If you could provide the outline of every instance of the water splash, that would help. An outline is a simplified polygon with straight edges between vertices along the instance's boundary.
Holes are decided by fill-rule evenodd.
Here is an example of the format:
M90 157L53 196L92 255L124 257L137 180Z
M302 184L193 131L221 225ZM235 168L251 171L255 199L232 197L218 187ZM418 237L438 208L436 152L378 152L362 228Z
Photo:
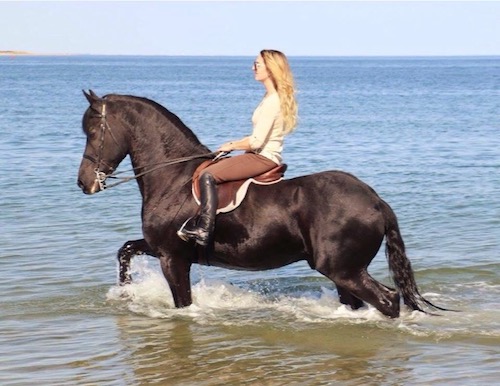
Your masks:
M249 289L232 284L225 280L203 278L192 286L193 303L190 307L175 309L169 288L161 272L150 264L151 260L144 257L137 257L132 264L133 283L125 286L114 286L107 292L107 300L112 303L125 304L130 312L152 318L180 318L187 317L200 324L218 324L239 326L265 322L271 319L285 328L293 329L301 325L345 324L373 326L377 328L394 330L395 332L439 340L467 336L500 337L500 326L498 322L498 310L467 310L463 312L447 312L437 316L428 315L402 307L400 318L391 320L369 305L355 311L340 303L335 290L319 285L315 288L297 286L303 290L296 291L297 284L291 289L285 285L280 287L273 284L275 292L271 294L262 286L253 286ZM452 288L448 293L428 292L423 295L432 301L460 305L463 295ZM467 285L468 289L492 290L492 285L476 283ZM495 290L499 291L500 287L496 285ZM486 322L490 327L484 328ZM463 288L463 283L458 286Z

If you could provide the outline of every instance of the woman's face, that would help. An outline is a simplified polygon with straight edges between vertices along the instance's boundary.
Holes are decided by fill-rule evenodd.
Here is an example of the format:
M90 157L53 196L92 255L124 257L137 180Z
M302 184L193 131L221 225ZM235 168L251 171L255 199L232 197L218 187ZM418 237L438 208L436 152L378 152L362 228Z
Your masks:
M252 68L254 72L255 81L256 80L262 82L266 81L269 77L269 75L263 59L261 55L259 55L255 60Z

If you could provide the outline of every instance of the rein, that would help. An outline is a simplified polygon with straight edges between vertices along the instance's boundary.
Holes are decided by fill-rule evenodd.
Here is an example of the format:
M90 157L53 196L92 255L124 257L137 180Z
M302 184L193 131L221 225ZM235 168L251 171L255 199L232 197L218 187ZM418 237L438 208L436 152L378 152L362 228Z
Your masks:
M214 160L218 158L220 153L211 152L213 153L209 153L198 155L190 156L178 158L147 166L151 168L132 176L123 177L119 177L116 175L129 171L133 171L137 169L146 168L144 167L136 167L125 171L113 173L106 175L101 172L99 173L104 174L106 180L108 178L119 179L120 181L114 183L109 185L104 184L104 189L108 189L114 187L118 185L138 178L144 175L166 166L168 166L185 162L200 158L210 158L216 156Z
M101 117L100 128L101 130L100 143L97 156L97 160L93 157L85 153L82 157L98 165L94 170L96 177L95 181L97 181L101 190L108 189L129 181L134 180L142 176L164 167L189 161L201 158L210 158L214 157L214 161L228 153L225 152L214 152L198 155L182 157L145 166L135 167L127 171L129 171L134 171L138 169L150 168L132 176L122 177L118 177L118 175L127 172L125 171L115 173L115 169L102 159L102 153L104 146L104 139L106 130L108 131L116 144L120 147L121 146L114 135L106 119L106 103L103 102L102 110L99 116ZM102 163L111 170L111 173L107 174L101 171L100 167ZM105 185L108 178L118 179L121 180L109 185Z

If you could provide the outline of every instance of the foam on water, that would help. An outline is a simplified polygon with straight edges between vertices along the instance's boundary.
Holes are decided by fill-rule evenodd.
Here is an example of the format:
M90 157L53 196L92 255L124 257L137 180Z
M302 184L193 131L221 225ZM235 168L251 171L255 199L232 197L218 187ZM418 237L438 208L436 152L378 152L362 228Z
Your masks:
M192 286L193 303L189 308L175 309L170 290L162 274L147 257L136 257L132 262L132 274L134 282L128 285L111 287L107 294L107 300L112 303L125 304L130 312L152 318L166 318L187 317L198 323L205 324L243 325L264 322L271 319L287 328L293 329L298 325L313 325L331 323L374 326L416 336L427 337L439 340L467 336L500 337L500 332L499 311L494 308L485 309L463 310L459 312L439 312L439 316L429 315L402 307L400 318L391 320L369 305L355 311L340 303L334 287L317 286L317 290L305 290L292 293L281 292L279 288L271 295L262 291L241 288L224 280L203 278ZM484 291L500 292L500 287L485 283L468 283L459 285L444 294L433 292L423 293L424 297L437 304L465 304L463 297L472 295L464 287L475 290L478 297ZM481 328L487 324L488 328Z

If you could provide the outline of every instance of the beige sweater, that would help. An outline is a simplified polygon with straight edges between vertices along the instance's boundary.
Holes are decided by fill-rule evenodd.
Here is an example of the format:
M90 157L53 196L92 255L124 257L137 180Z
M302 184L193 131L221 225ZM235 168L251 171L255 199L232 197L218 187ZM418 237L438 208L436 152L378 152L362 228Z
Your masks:
M282 161L281 155L283 148L284 136L285 136L283 119L280 108L280 100L277 93L273 93L263 98L255 110L252 117L253 131L249 138L250 146L255 153L262 155L279 165Z

